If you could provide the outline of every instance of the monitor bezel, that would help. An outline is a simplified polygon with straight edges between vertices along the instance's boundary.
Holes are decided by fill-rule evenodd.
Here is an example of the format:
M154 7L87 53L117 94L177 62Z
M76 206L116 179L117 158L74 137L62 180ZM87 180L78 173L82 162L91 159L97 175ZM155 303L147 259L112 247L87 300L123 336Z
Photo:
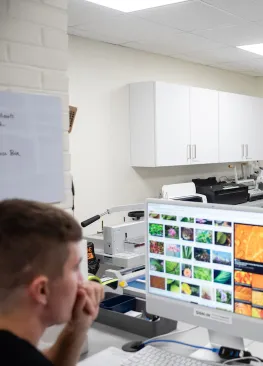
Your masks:
M196 202L187 202L159 199L146 199L145 218L146 257L146 308L148 313L176 321L181 321L189 324L206 328L213 331L237 337L248 338L257 341L263 342L263 319L258 319L221 310L211 308L200 305L191 304L171 298L163 297L149 293L149 254L148 246L149 240L148 236L149 204L160 204L184 207L192 207L204 209L214 209L227 210L251 213L262 213L262 226L263 224L263 209L252 207L236 206L228 205L208 204ZM209 313L214 318L219 318L216 320L209 319ZM195 315L196 312L202 313L199 316Z

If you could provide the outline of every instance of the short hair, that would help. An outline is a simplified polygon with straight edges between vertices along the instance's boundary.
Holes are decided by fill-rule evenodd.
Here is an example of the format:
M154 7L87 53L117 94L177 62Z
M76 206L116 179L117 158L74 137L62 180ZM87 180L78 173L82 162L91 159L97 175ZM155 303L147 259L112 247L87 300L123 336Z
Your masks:
M0 202L0 305L4 301L18 288L29 285L37 275L45 275L53 279L62 275L64 264L68 257L69 249L69 244L79 242L82 237L82 231L80 226L76 220L67 212L52 205L38 202L18 199L6 200Z

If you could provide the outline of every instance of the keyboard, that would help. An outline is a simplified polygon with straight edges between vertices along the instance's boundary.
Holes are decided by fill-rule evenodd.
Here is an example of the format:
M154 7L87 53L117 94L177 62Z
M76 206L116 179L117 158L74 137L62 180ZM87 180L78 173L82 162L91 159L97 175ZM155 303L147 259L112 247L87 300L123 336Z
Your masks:
M218 364L214 363L208 363L204 361L201 361L187 357L181 356L176 354L161 350L157 348L150 346L146 346L146 347L134 354L132 356L121 363L121 366L177 366L175 365L182 366L203 366L212 365L214 366Z

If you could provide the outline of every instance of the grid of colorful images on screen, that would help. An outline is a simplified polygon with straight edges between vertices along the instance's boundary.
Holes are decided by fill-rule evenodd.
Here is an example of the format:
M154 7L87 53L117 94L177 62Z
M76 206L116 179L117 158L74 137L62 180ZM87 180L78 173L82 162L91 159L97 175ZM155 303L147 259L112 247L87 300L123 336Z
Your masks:
M185 217L180 217L150 212L149 215L149 232L150 240L149 244L150 256L150 287L169 292L176 297L183 299L184 295L192 297L192 301L201 304L213 301L216 307L231 311L233 310L233 288L232 269L233 265L232 252L233 227L231 222L209 220L201 218ZM195 301L199 298L202 301Z
M234 280L235 284L235 311L236 313L257 318L263 319L263 241L263 227L257 226L239 224L235 224L235 276Z

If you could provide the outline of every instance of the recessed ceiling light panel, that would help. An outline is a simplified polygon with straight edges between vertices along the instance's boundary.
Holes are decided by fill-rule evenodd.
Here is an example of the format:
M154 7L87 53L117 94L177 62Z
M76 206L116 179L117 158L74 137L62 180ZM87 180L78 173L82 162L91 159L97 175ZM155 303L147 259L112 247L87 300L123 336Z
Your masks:
M263 43L259 44L257 44L241 46L239 46L237 47L246 51L260 55L262 55L263 57Z
M86 0L86 1L117 10L124 12L131 12L146 9L158 7L166 5L178 3L186 1L190 1L188 0Z

